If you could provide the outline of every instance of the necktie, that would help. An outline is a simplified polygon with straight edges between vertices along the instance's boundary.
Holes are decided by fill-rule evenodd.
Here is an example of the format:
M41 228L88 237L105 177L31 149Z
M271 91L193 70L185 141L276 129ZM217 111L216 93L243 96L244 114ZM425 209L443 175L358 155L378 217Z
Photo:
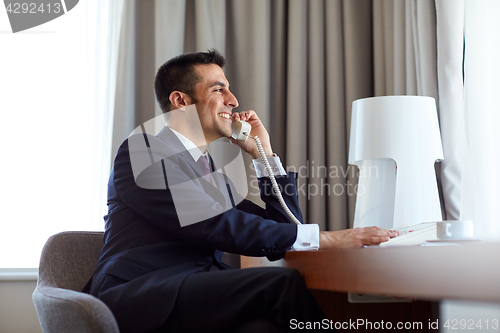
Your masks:
M211 182L211 180L210 173L211 173L208 161L206 157L206 156L201 155L197 162L201 169L203 173L204 178L209 182Z

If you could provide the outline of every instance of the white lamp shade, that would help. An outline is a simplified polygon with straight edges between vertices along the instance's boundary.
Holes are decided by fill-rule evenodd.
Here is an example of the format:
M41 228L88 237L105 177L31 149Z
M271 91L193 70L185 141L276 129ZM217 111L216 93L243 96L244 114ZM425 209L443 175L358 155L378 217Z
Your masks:
M349 156L349 163L356 165L360 168L354 223L355 227L376 225L387 228L397 228L425 222L438 221L442 219L434 163L438 160L443 159L443 155L435 101L432 97L416 96L384 96L357 100L353 102Z

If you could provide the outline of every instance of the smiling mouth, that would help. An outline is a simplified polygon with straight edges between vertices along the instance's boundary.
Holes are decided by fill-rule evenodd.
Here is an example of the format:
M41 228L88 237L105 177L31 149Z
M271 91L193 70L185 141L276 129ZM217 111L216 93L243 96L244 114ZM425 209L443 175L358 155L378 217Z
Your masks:
M232 118L230 114L224 113L218 113L217 115L223 118L230 120L232 120Z

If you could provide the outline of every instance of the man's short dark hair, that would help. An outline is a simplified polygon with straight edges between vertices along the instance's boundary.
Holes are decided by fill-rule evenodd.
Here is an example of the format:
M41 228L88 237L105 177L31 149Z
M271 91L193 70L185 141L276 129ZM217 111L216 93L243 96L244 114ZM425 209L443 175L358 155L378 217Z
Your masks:
M195 65L208 64L216 64L222 68L225 64L225 58L217 51L212 49L205 52L200 52L183 54L169 60L158 69L155 80L154 87L157 100L161 108L164 113L170 111L170 104L169 96L174 91L179 91L185 93L196 103L195 96L195 86L201 79L194 67Z

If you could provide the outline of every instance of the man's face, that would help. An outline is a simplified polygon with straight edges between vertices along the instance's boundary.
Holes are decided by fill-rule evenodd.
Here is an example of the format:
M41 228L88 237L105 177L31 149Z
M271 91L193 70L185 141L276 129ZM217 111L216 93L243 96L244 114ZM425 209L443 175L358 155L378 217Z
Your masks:
M231 120L232 109L238 107L238 102L235 96L229 90L229 83L224 74L222 68L215 64L209 64L205 65L197 65L194 67L201 79L196 85L195 91L196 106L207 144L222 137L228 137L232 135L232 118Z

